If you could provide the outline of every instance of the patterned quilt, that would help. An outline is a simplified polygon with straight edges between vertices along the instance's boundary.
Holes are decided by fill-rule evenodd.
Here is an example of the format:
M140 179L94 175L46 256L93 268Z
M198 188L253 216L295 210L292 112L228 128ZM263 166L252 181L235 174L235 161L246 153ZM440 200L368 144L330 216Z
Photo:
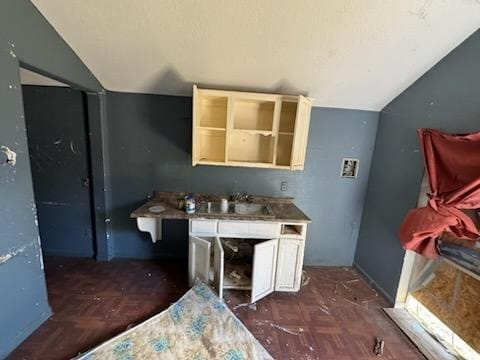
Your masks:
M179 300L167 309L139 325L125 332L84 354L76 358L80 360L88 360L99 359L106 360L161 359L187 359L198 360L215 359L236 360L259 359L273 359L241 322L215 294L208 286L203 283L199 282Z

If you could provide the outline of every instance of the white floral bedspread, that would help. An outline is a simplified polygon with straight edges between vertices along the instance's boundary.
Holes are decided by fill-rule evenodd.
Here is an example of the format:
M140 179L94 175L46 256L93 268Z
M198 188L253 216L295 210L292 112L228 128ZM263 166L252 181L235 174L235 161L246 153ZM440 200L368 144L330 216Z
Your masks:
M141 324L123 333L77 358L83 360L97 359L108 360L169 359L190 359L195 360L218 359L234 360L261 359L273 359L270 355L239 320L213 292L208 286L202 283L198 283L183 296L183 297L164 311Z

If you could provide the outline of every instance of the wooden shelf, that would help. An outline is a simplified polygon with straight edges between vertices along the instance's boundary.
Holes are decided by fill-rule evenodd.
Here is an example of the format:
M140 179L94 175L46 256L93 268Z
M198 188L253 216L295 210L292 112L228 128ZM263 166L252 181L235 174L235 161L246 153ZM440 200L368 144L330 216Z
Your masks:
M228 161L235 161L255 163L268 163L273 164L273 155L274 139L272 135L266 136L260 133L254 133L239 131L235 131L229 136L228 151Z
M199 126L198 129L201 130L207 130L222 131L226 131L226 129L225 128L213 127Z
M273 131L255 130L237 129L233 129L234 132L239 132L248 133L254 135L272 136L273 135Z
M251 167L268 168L272 168L274 167L273 163L266 162L248 161L228 160L227 165L232 166Z

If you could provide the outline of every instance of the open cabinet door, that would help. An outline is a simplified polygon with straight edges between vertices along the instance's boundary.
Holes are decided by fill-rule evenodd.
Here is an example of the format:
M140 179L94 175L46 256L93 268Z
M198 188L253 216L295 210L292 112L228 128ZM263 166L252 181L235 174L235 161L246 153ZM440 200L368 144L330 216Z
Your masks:
M200 105L199 92L197 86L193 84L193 103L192 126L192 165L194 166L197 164L198 160L196 157L198 153L197 148L198 144L197 143L197 138L196 133L197 123L199 123L201 115L200 110Z
M216 237L214 243L214 285L217 290L219 298L223 298L223 287L224 265L224 251L219 237Z
M254 249L252 277L251 304L273 292L275 288L275 278L277 258L278 248L278 239L272 239L255 245Z
M304 166L308 136L309 126L310 121L311 101L307 98L300 95L298 100L294 131L294 135L292 147L291 162L291 170L303 170Z
M208 283L209 279L210 262L211 244L208 240L193 236L190 236L189 241L189 285L193 286L194 282L197 277L206 283Z

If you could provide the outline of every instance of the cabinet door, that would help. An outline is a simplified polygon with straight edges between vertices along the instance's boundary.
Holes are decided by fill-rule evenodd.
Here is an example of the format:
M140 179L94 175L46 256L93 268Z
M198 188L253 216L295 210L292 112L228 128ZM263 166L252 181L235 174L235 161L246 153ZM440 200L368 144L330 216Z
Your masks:
M194 236L189 236L189 285L193 286L194 282L197 277L204 282L208 283L209 279L210 261L211 245L210 241Z
M303 170L304 166L305 159L309 128L311 107L311 103L309 99L300 95L298 100L294 131L294 135L292 147L291 162L291 170Z
M276 275L275 291L298 291L301 284L304 250L304 240L294 239L280 239L279 244L277 264Z
M217 290L219 298L223 298L223 287L224 265L224 251L219 237L216 237L214 243L214 285Z
M255 245L254 249L252 277L251 304L273 292L275 288L275 278L277 258L278 248L278 239L272 239Z
M198 150L198 144L197 127L200 120L200 102L198 89L196 85L193 85L193 103L192 126L192 165L195 166L198 162L199 153Z

